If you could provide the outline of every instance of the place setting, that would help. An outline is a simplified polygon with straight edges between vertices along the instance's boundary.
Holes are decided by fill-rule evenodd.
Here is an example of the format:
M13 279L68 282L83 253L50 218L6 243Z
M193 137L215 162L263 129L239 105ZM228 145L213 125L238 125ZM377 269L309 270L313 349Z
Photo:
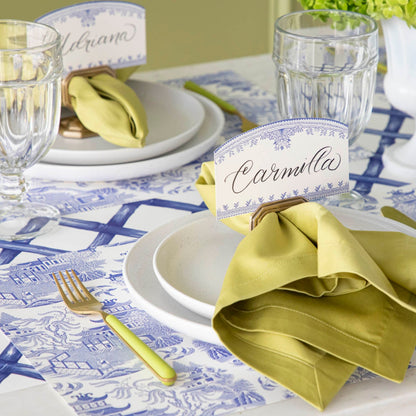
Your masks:
M302 128L294 128L298 120L286 120L251 130L232 139L215 150L213 162L203 163L196 186L209 210L193 214L166 224L148 233L131 247L123 264L123 275L130 292L148 312L176 330L209 343L223 345L245 363L289 389L322 411L359 366L395 382L402 381L414 350L414 339L407 334L414 319L414 286L409 280L409 271L413 269L416 230L398 221L342 207L326 207L311 200L321 196L315 190L310 201L302 196L293 195L293 189L317 189L321 179L321 194L328 196L332 187L327 188L329 181L340 184L349 180L343 177L342 165L348 158L348 144L345 126L319 119L302 119ZM267 175L267 160L281 161L269 138L283 132L289 132L291 143L284 155L285 162L308 159L324 143L330 143L334 153L340 157L331 175L319 170L283 180L255 181L256 177ZM386 320L392 320L381 337L375 336L373 330ZM272 192L289 195L280 201L270 197ZM282 371L286 366L297 371ZM403 359L402 363L397 361L398 353ZM400 339L400 347L392 340ZM305 146L306 136L311 145ZM342 185L334 194L344 190Z
M60 9L36 20L57 28L64 39L63 56L62 106L60 128L55 141L41 161L27 171L28 176L55 180L96 181L117 180L150 175L178 167L193 161L213 147L218 140L224 127L224 116L216 104L200 95L181 88L129 78L140 66L146 64L146 44L145 17L132 7L129 14L119 17L117 23L113 22L115 28L135 23L135 34L122 48L102 47L99 52L81 51L73 46L77 35L83 32L72 9ZM89 28L99 34L107 21L102 18Z

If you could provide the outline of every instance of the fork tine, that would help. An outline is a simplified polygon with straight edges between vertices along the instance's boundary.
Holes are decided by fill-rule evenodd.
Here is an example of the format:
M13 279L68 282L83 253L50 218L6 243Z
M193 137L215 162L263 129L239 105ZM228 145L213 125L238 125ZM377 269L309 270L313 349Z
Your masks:
M71 302L66 295L61 285L58 280L58 279L55 274L56 273L52 273L53 278L62 298L66 304L72 303ZM60 272L59 272L60 274L62 273ZM69 293L71 293L70 291ZM62 278L62 275L61 276Z
M85 298L83 294L75 283L70 274L68 270L65 271L65 272L68 279L71 285L75 291L77 293L73 294L76 299L76 294L78 297L77 301L78 300L84 300Z
M59 270L59 275L66 289L71 302L73 302L71 303L77 302L77 298L75 296L73 292L69 286L62 272L60 271Z
M76 273L72 268L71 270L73 275L77 283L82 290L84 296L90 299L94 299L94 298L89 291L83 284ZM67 273L69 273L68 270Z

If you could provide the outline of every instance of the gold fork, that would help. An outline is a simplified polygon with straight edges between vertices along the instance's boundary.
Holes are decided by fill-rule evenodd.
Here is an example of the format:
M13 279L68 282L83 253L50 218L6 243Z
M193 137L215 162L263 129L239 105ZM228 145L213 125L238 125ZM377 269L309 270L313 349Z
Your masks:
M186 81L184 84L184 88L200 94L204 96L209 99L215 103L224 111L231 114L237 115L240 119L242 123L241 126L241 131L245 132L259 126L257 124L249 120L242 115L235 106L228 102L220 98L192 81Z
M66 279L61 271L58 272L61 282L62 280L63 286L59 283L57 276L53 272L52 274L59 291L65 303L69 309L78 314L100 314L104 321L114 332L143 362L162 383L166 385L172 385L176 379L176 372L166 362L149 347L144 343L130 330L113 315L105 313L102 309L102 305L85 287L73 269L72 274L74 280L68 270L65 270ZM68 281L72 287L69 286Z

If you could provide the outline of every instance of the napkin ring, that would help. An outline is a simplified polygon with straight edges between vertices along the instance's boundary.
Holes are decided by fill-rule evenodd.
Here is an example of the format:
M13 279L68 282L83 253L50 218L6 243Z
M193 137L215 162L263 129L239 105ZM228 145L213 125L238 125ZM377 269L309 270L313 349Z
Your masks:
M266 215L273 212L277 213L291 207L308 201L307 199L301 196L293 197L276 201L273 201L261 204L253 213L250 220L250 232L254 229Z
M80 76L85 77L89 77L103 73L107 74L113 77L116 77L116 72L110 67L106 65L71 71L62 81L61 90L62 106L72 110L71 98L68 89L69 84L73 77ZM84 127L76 115L71 116L61 118L59 130L59 134L67 138L75 138L79 139L97 136L97 133L91 131Z

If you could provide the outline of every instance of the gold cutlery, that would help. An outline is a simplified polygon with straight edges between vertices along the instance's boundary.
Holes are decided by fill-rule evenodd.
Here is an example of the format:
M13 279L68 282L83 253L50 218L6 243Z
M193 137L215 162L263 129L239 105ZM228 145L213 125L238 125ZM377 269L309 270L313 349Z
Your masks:
M393 207L387 206L383 206L381 209L382 215L387 218L397 221L403 224L413 228L416 229L416 221L406 215L400 211Z
M242 115L235 106L220 98L197 84L192 81L186 81L184 84L184 88L197 93L209 99L215 103L224 111L231 114L236 115L241 119L241 130L244 132L252 129L259 126L259 125L249 120Z
M52 274L59 291L65 303L71 311L80 314L100 314L104 321L114 332L143 362L162 383L166 385L172 385L176 379L176 372L166 362L149 347L144 343L129 329L114 316L102 311L102 305L85 287L73 269L72 271L72 279L70 272L65 270L66 278L63 273L59 271L59 278L53 273ZM59 279L63 282L59 284Z

